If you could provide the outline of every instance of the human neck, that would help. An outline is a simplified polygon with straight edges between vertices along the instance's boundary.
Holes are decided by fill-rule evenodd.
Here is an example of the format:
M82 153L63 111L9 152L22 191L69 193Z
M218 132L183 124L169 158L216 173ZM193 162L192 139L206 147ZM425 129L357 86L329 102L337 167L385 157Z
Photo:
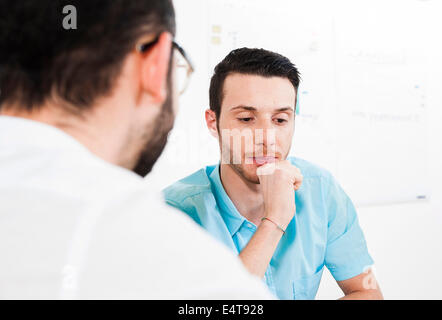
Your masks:
M94 107L89 110L84 112L84 117L71 114L67 112L61 107L54 104L46 104L36 111L30 112L20 111L16 108L2 108L0 114L2 115L19 117L44 123L55 127L63 131L74 138L95 155L110 163L130 169L136 164L132 162L131 152L128 147L127 134L124 134L124 121L118 121L118 117L111 112L112 108L100 108L100 106ZM102 109L107 110L104 113Z
M220 175L221 181L226 192L229 197L241 215L258 226L264 214L264 202L260 185L252 183L246 180L241 176L228 164L220 164Z

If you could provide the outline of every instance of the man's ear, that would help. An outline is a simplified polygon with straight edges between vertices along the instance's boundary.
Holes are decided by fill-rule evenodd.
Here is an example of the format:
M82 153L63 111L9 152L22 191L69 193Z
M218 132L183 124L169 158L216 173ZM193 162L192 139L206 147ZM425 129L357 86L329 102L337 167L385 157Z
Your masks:
M216 137L217 138L219 137L218 132L217 126L217 122L216 115L214 111L210 109L207 109L205 112L205 118L207 126L212 136Z
M172 43L172 38L171 34L167 32L163 32L160 36L156 44L145 53L139 53L142 55L141 70L141 83L142 89L150 95L153 103L159 104L163 104L167 96L167 85Z

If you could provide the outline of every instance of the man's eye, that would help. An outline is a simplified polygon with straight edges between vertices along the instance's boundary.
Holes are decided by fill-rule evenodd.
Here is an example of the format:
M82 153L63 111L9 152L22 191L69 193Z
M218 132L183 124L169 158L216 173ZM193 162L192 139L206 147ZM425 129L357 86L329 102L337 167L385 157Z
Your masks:
M274 120L277 120L275 121L281 124L287 122L287 120L286 119L278 118Z
M254 119L250 117L245 117L247 118L238 118L239 121L244 122L249 122Z

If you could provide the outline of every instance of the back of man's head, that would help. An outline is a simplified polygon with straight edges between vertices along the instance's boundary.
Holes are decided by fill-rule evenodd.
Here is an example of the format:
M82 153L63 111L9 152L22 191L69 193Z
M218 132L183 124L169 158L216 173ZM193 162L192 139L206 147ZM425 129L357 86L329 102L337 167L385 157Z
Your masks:
M138 38L146 33L158 34L165 31L175 34L175 20L172 0L37 0L1 0L0 5L0 109L7 105L25 111L33 111L41 106L49 99L55 98L69 107L71 111L78 113L92 106L97 99L110 94L115 81L120 73L126 55L133 49Z

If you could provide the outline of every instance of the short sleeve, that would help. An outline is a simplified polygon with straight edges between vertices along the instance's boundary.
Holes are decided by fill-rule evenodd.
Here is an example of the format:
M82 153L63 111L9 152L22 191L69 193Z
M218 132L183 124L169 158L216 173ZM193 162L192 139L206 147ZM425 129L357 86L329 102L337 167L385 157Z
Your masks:
M332 177L328 187L328 192L325 192L326 196L325 202L327 207L328 219L327 245L325 259L325 264L337 282L338 281L345 280L363 273L367 267L373 265L373 260L369 254L364 236L359 224L355 207L349 197L335 180Z

